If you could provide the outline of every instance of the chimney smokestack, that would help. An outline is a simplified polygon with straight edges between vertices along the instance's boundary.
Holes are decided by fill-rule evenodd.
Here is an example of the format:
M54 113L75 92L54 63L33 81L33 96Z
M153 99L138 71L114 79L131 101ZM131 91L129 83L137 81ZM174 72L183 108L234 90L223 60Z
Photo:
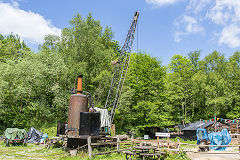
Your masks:
M83 76L81 75L78 76L77 87L77 94L82 94L82 80Z

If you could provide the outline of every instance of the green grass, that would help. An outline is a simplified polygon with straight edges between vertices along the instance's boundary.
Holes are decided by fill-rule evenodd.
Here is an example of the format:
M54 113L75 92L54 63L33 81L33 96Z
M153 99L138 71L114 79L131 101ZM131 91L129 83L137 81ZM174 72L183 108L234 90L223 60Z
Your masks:
M0 143L0 159L47 159L45 160L52 159L56 159L62 157L66 154L66 152L59 148L50 149L50 150L45 148L43 145L28 144L27 146L20 145L18 146L14 146L6 147L2 140Z
M167 156L166 160L190 160L187 156L185 152L180 152L177 154L172 153L168 152L167 151Z
M126 159L124 154L113 153L113 154L106 155L102 155L94 156L91 160L124 160ZM78 159L85 160L90 160L87 154L86 156L86 153L84 153L80 154L82 153L78 154L77 156L73 157L62 157L58 159L61 160L80 160Z
M88 160L89 158L87 153L83 152L78 153L78 155L74 157L70 157L68 153L68 152L65 151L59 148L55 148L47 149L42 145L29 144L26 146L21 145L17 146L13 146L7 147L3 141L0 141L0 158L1 160L14 159L20 159L18 160L27 159L36 159L49 160L53 159L66 160ZM125 159L125 155L121 154L113 153L115 154L105 155L94 156L92 160L113 160L117 159L119 160L123 160ZM94 149L93 153L97 153L99 151L95 150ZM107 151L111 149L108 148L103 151Z
M83 152L79 152L76 157L70 157L68 153L60 148L55 148L47 149L42 145L29 144L26 146L22 146L24 145L6 147L3 141L0 141L0 159L21 159L37 159L48 160L52 159L67 160L89 160L88 154L87 151ZM93 160L125 160L125 154L122 154L115 153L107 155L101 155L95 156L91 159ZM167 160L187 160L187 156L184 152L180 152L180 154L175 154L168 152L167 151L167 156L168 154ZM97 150L93 150L93 153L104 152L109 151L112 149L110 148L103 148L101 151ZM195 144L197 143L194 141L187 141L180 140L181 142ZM171 141L177 141L177 137L176 139L171 139Z

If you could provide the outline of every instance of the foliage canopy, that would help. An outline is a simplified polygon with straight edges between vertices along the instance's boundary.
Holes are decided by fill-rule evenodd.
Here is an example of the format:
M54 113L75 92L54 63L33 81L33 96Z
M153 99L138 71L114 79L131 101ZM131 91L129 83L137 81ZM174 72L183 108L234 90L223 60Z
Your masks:
M76 14L70 22L71 27L63 29L60 37L49 35L45 37L45 41L39 48L38 53L33 53L25 43L20 40L20 37L14 35L4 36L0 35L0 129L7 127L11 127L28 128L32 126L39 127L50 126L54 126L57 121L67 121L68 102L71 90L76 86L76 78L80 73L84 75L83 86L84 90L89 91L94 96L96 107L103 107L105 102L111 81L113 67L111 61L116 59L120 49L119 43L113 40L113 33L109 27L103 29L99 21L97 21L89 14L86 18L82 18L80 14ZM200 61L200 51L189 52L187 57L180 55L174 55L168 66L163 66L160 60L145 53L133 53L125 83L121 96L115 118L115 123L119 132L123 132L134 130L141 134L145 127L163 127L179 123L183 120L190 122L202 119L208 119L214 116L233 119L240 117L240 52L235 52L232 56L227 59L221 53L214 51Z

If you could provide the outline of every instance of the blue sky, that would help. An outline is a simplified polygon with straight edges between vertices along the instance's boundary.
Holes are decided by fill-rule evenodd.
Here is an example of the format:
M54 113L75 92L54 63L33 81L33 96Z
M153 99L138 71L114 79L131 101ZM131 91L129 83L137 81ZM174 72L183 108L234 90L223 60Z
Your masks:
M136 34L133 48L133 52L137 52L137 48L161 59L164 65L168 64L174 54L180 54L185 56L190 52L196 50L202 50L201 58L216 50L228 57L240 49L240 0L87 0L19 0L0 0L0 33L4 35L11 33L19 34L31 47L32 49L36 50L37 46L43 42L43 38L45 34L54 34L59 35L62 29L69 26L68 22L72 19L74 14L79 13L85 18L90 11L94 18L100 21L103 27L110 26L114 34L114 39L118 41L122 44L124 40L135 11L140 11L138 27Z

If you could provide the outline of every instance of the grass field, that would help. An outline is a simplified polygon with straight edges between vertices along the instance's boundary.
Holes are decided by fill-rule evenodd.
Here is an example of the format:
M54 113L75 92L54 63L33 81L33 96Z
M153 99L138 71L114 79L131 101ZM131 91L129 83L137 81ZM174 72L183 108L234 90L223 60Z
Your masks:
M58 160L56 159L63 160L89 160L88 155L86 152L82 152L78 153L76 157L70 157L69 153L64 150L60 148L56 148L46 149L44 145L41 145L29 144L26 146L22 146L24 145L6 147L3 141L0 141L0 159L6 160L13 159L15 160L30 159L48 160L53 159ZM93 157L92 160L124 160L126 159L124 154L121 154L115 153L113 154L105 155L101 155ZM187 159L186 155L183 153L181 153L177 155L168 153L168 157L167 160L182 160ZM94 153L98 152L97 150L93 150Z
M32 159L49 160L53 159L66 160L77 160L82 159L80 160L85 160L89 159L87 153L81 152L75 157L70 157L68 153L60 148L56 148L46 149L44 145L41 145L29 144L26 146L22 146L24 145L6 147L3 141L0 141L0 159L2 160L17 159L21 160L22 159ZM114 160L116 159L123 160L125 159L125 155L121 154L110 154L112 155L97 156L92 159L95 160L102 160L106 159L107 160Z

